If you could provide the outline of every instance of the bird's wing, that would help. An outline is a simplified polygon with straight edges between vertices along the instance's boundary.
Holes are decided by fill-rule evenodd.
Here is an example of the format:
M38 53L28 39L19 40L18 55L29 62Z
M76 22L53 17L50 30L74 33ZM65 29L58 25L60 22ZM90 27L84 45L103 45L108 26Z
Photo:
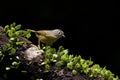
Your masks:
M51 38L58 38L52 33L50 32L52 31L46 31L46 37Z
M51 31L45 30L40 30L35 32L38 33L36 34L47 37L48 38L58 38L52 34Z

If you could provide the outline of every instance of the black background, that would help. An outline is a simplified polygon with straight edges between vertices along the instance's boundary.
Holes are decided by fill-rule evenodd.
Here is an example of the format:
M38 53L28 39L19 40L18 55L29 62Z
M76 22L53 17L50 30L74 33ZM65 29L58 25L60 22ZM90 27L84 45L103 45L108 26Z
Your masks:
M101 65L101 67L107 66L107 69L109 69L115 74L120 76L120 61L120 38L119 40L120 34L120 28L119 30L120 25L119 6L118 2L114 0L114 2L110 2L100 1L102 2L96 1L88 1L90 2L84 1L79 1L81 2L69 0L70 1L50 1L42 0L44 1L35 2L35 1L31 3L20 2L9 4L9 3L2 6L1 5L0 12L0 26L4 26L13 22L15 22L18 24L22 24L22 28L24 29L29 28L37 30L44 29L50 29L59 28L63 30L65 32L66 38L62 38L55 43L54 46L57 47L61 45L70 50L70 53L79 54L84 58L87 59L91 58L94 62ZM37 40L34 36L30 39L34 42L33 43L37 44Z

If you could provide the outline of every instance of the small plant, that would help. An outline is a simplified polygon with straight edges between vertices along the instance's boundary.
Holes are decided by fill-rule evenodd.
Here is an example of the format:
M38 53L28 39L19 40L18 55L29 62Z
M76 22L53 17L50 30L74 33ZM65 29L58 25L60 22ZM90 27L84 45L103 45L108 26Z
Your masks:
M45 62L49 63L49 64L53 61L55 60L56 61L55 64L57 67L65 67L71 71L73 75L75 75L79 73L85 74L87 75L92 79L96 78L100 76L104 78L106 80L119 80L118 76L115 77L117 78L115 78L113 73L109 70L108 71L105 67L103 68L99 66L101 65L97 64L93 64L93 60L92 62L90 58L90 60L86 60L84 59L79 55L80 56L68 55L69 52L68 49L64 49L63 46L60 46L58 50L56 52L55 48L53 48L49 46L47 46L44 51L47 53L43 55L46 56L49 56L47 57L46 57ZM53 55L57 55L58 56L51 61L49 60L51 60Z
M20 37L24 37L28 39L28 37L29 39L31 35L29 30L20 30L21 26L21 24L17 25L16 24L14 21L12 24L8 25L5 26L4 29L7 34L7 35L9 38L9 40L7 44L3 46L2 47L2 51L6 51L10 54L8 55L13 55L17 52L16 51L19 47L20 46L26 43L22 41L18 38Z
M7 43L3 45L0 45L0 65L3 65L4 67L3 71L4 70L9 71L12 69L17 69L18 71L19 67L19 65L22 63L19 61L19 57L15 54L20 47L24 44L26 43L22 41L21 41L19 37L24 37L28 39L29 37L30 39L31 33L30 35L30 31L26 30L20 30L21 26L21 24L16 25L16 23L15 22L11 23L13 24L7 25L4 27L4 31L5 31L8 38L9 38ZM3 76L4 77L5 79L7 76L7 74L8 73L4 73ZM2 34L0 31L0 40L2 38ZM3 63L4 61L8 61L4 63L6 63L6 65L3 64ZM5 74L6 76L6 77L5 77L4 76Z

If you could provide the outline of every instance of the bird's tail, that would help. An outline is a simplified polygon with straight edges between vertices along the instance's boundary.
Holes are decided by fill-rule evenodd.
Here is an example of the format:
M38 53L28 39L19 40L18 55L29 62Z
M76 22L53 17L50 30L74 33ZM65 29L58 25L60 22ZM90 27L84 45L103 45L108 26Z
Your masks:
M35 33L36 31L31 29L27 29L30 31Z

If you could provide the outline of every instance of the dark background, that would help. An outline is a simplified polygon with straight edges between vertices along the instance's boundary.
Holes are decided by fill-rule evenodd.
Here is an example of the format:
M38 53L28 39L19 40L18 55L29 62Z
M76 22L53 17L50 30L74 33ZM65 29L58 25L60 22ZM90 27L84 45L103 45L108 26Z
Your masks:
M15 22L18 24L22 24L22 29L30 28L33 29L37 30L44 29L52 29L59 28L63 30L65 32L66 38L62 38L57 41L54 45L56 47L62 45L66 48L70 50L70 54L80 54L83 58L87 59L91 58L94 62L101 65L101 67L107 66L107 69L109 69L115 74L120 76L120 61L120 38L119 40L120 32L120 28L119 30L120 25L119 6L118 2L114 0L114 2L110 2L100 1L102 2L96 1L91 2L93 1L86 2L88 1L82 1L78 2L70 0L68 1L49 1L43 0L45 1L33 2L31 3L19 2L15 4L3 5L0 9L0 26L4 26L13 22ZM32 42L36 44L37 44L37 38L33 36L30 40L34 41Z

